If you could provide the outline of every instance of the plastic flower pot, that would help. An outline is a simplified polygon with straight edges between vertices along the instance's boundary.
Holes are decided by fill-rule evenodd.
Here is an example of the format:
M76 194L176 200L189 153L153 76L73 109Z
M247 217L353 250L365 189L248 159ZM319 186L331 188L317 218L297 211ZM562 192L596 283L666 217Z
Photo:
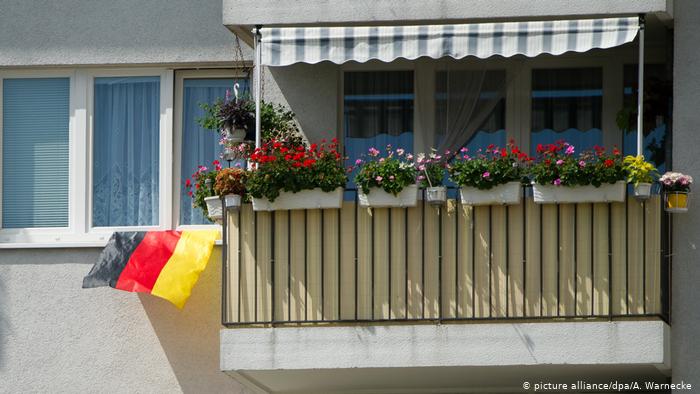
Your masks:
M207 197L204 199L207 207L209 218L213 220L218 223L222 220L223 216L223 211L222 202L219 196L214 196L210 197Z
M684 213L688 211L689 193L687 192L667 191L665 194L665 211L672 213Z
M652 184L650 183L638 183L638 184L634 186L633 193L634 197L641 200L645 200L650 198L651 194L651 190Z
M533 193L534 201L541 204L556 203L588 203L611 202L622 202L625 200L626 188L626 181L619 181L612 184L604 184L598 187L592 185L580 186L574 186L542 185L533 183Z
M427 202L432 205L440 205L446 202L447 198L447 188L444 186L437 186L435 187L427 187L425 190L425 197Z
M237 210L240 208L241 204L241 196L236 194L227 194L224 198L225 205L228 210Z
M514 181L492 187L491 189L482 190L474 187L464 186L460 188L460 197L462 205L469 205L473 206L482 205L503 205L516 204L520 203L522 194L522 187L520 182Z
M365 194L362 190L358 190L358 199L360 207L411 207L416 206L418 194L418 185L410 185L404 188L396 196L379 188L372 188L368 194Z
M343 193L343 188L338 188L331 192L325 192L319 188L308 190L303 190L295 193L291 192L281 192L279 196L273 201L263 198L252 198L252 202L254 211L267 211L284 210L307 209L338 209L342 207Z

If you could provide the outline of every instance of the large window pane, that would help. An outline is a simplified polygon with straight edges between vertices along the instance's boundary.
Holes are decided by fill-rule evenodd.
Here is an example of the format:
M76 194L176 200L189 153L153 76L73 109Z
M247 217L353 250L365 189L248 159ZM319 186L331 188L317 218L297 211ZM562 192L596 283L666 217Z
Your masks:
M381 150L390 143L394 148L402 148L413 152L413 122L414 100L413 71L390 71L388 72L346 72L344 80L344 138L345 153L351 164L371 147L376 147ZM352 181L354 174L350 174L351 185L355 185Z
M2 165L2 228L68 227L69 220L69 78L47 78L23 79L7 79L3 80Z
M192 208L192 198L188 196L184 186L185 179L191 176L197 169L198 165L208 165L214 160L220 158L222 147L219 142L219 134L212 130L203 129L196 120L205 115L199 104L206 103L214 103L219 98L224 99L227 90L233 91L234 84L239 83L241 95L248 91L248 79L185 79L183 85L182 142L180 193L180 224L210 224L198 208Z
M158 224L159 204L159 138L160 82L159 77L110 77L94 79L93 151L93 226L141 226Z
M645 158L655 164L661 174L666 171L667 152L669 148L668 137L672 114L672 83L668 75L666 66L661 64L647 64L644 71L645 81L643 145ZM637 103L638 81L638 68L637 64L624 66L624 88L623 109L617 113L618 126L624 131L623 152L627 155L637 155Z
M536 145L552 143L563 139L575 146L578 151L590 149L596 145L603 145L602 126L602 68L577 68L575 69L538 69L532 71L532 110L531 153L535 154Z
M503 147L506 143L505 120L505 72L501 70L448 70L436 72L435 123L436 127L434 146L443 150L448 149L454 151L466 146L472 153L491 144Z

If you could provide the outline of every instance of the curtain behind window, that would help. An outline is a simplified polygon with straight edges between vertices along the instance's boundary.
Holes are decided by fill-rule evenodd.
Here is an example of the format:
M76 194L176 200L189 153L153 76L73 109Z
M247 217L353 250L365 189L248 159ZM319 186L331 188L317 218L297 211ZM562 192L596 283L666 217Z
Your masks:
M504 70L447 70L437 72L435 84L436 88L435 101L435 145L440 153L449 150L454 152L465 146L472 152L492 144L502 146L506 143L505 120L505 110L506 78Z
M413 71L398 71L374 72L346 72L344 79L344 141L345 153L350 164L354 163L356 159L367 152L369 148L375 147L381 151L389 144L395 148L402 148L409 152L413 152L413 134L414 96ZM350 174L350 186L355 185L352 181L354 174Z
M248 92L249 84L247 79L223 79L211 78L209 79L185 79L183 85L182 141L181 168L181 178L178 183L180 195L180 224L210 224L198 208L192 208L192 198L188 196L183 184L197 169L198 165L211 166L212 161L220 158L222 147L219 142L220 136L216 131L204 129L197 123L197 119L205 115L199 104L205 103L212 104L219 98L224 99L227 90L233 91L234 84L239 83L241 97Z
M532 106L531 153L534 154L538 144L546 144L564 140L575 146L578 152L590 149L595 145L603 145L602 126L602 68L578 68L576 69L537 69L532 71Z
M94 88L93 147L93 226L136 226L157 225L159 212L159 126L160 104L160 77L109 77L107 78L95 78Z

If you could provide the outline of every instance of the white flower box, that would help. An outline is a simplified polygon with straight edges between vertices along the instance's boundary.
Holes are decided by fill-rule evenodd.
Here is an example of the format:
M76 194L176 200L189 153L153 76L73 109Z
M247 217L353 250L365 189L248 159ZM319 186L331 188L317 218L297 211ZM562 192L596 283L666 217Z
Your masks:
M588 203L611 202L621 202L625 200L626 190L626 181L619 181L613 184L604 184L599 187L591 185L570 187L566 186L545 185L533 184L533 189L534 201L538 203Z
M254 211L267 211L284 210L307 209L337 209L341 208L343 199L343 188L338 188L331 192L325 192L318 188L308 190L303 190L296 193L290 192L281 192L279 196L272 202L264 198L252 198L252 203Z
M206 197L204 200L206 204L209 218L217 223L220 223L223 217L223 208L221 198L218 196L212 196L210 197Z
M516 181L499 185L487 190L482 190L474 187L464 186L460 188L461 204L474 206L479 205L501 205L516 204L520 203L522 195L522 187L520 182Z
M392 194L387 192L380 188L372 188L368 194L363 193L361 189L358 189L358 195L359 205L362 207L411 207L416 206L418 194L418 185L410 185L407 186L395 196Z

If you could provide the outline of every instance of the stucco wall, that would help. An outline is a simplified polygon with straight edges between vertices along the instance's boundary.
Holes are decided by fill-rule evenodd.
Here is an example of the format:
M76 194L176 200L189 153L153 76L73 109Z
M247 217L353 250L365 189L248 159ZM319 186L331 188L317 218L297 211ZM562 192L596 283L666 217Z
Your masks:
M700 338L699 334L700 320L700 308L697 303L700 296L700 217L700 205L696 199L688 214L673 215L673 263L672 356L673 380L691 382L700 384ZM700 40L700 3L696 0L675 0L674 62L673 165L675 170L691 174L700 183L700 163L697 152L700 147L700 116L698 112L697 96L700 91L700 53L697 49L697 44Z
M234 58L234 36L222 23L222 9L221 0L69 0L53 1L31 0L3 0L0 4L0 66L96 64L185 63L208 63L231 62Z
M147 295L122 292L107 288L81 289L82 279L99 253L97 249L49 250L0 251L0 393L38 392L221 393L242 393L242 388L233 379L219 371L220 287L220 253L217 249L212 260L200 279L184 309L180 311L166 301Z

